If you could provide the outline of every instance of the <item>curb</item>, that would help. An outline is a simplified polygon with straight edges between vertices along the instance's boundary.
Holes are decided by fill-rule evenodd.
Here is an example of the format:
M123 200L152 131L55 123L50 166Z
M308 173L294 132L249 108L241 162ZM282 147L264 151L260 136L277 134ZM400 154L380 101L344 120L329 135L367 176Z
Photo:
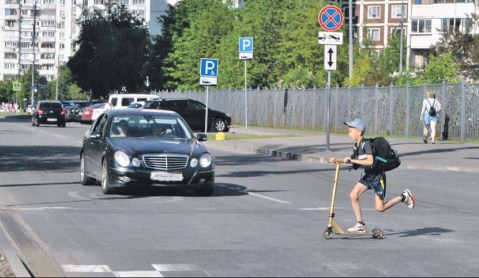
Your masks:
M311 155L292 152L288 151L271 149L271 148L256 147L233 143L225 143L222 141L213 141L215 147L220 147L220 148L229 150L233 149L250 152L262 155L280 158L284 160L289 160L306 161L315 162L323 164L329 164L329 157L336 155L332 152L328 152L329 155L327 157L319 155ZM417 170L447 171L462 172L469 172L476 173L478 169L473 167L468 167L460 166L462 167L452 166L445 166L426 164L413 164L402 161L401 165L402 169Z

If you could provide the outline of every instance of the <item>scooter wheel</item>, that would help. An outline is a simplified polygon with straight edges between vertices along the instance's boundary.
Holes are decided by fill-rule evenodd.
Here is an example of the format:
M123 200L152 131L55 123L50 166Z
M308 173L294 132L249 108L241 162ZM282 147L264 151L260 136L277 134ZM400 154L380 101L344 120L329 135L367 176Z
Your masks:
M333 233L332 228L329 228L329 227L324 231L324 235L323 233L325 239L332 239L333 237Z
M372 230L373 238L378 239L379 239L383 238L383 234L382 230L378 228L375 228Z

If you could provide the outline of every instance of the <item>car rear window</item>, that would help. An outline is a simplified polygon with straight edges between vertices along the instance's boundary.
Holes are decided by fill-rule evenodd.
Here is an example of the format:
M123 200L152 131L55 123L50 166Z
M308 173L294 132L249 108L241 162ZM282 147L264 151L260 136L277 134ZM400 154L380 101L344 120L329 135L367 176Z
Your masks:
M45 109L61 109L63 108L61 104L59 103L41 103L40 106L40 108Z

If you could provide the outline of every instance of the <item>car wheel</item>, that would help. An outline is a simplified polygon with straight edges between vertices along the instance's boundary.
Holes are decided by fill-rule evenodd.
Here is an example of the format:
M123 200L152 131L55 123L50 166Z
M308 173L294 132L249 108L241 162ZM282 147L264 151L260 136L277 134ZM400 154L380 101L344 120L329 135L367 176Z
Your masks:
M212 185L204 185L206 186L202 186L199 188L195 189L197 195L202 196L211 196L213 194L214 190L214 186Z
M214 130L218 132L222 132L225 131L227 126L225 120L220 118L214 121L214 127L213 125Z
M85 160L83 155L81 155L81 167L80 171L81 183L82 185L86 185L93 184L95 180L92 178L86 175L85 170Z
M105 159L102 164L101 181L102 192L105 194L112 194L114 190L110 187L110 183L109 179L108 170L106 159Z

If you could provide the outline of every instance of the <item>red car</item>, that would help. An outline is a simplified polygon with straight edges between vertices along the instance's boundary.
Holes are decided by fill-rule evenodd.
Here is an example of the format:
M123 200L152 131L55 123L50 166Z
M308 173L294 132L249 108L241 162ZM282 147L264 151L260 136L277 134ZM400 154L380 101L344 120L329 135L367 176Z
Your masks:
M82 109L81 121L80 121L82 124L87 123L93 123L96 119L102 113L107 109L106 107L107 103L96 103L98 104L93 104Z

